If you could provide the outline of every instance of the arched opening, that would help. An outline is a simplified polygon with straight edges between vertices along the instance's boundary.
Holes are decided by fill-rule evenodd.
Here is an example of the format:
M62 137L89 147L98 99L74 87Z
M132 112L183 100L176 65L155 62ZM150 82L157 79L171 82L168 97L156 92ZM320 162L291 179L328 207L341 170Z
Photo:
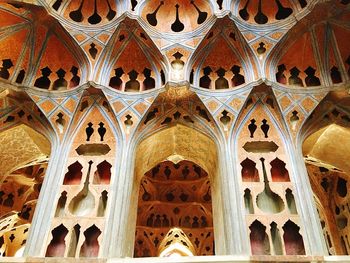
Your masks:
M269 255L270 253L270 245L268 236L266 233L266 227L257 220L255 220L251 225L249 228L250 230L250 239L252 254L255 255Z
M164 161L155 166L142 177L140 187L139 195L135 247L134 257L157 256L157 252L160 248L160 240L163 244L164 235L174 227L181 228L183 234L189 237L189 241L185 243L179 242L189 248L190 244L194 247L193 255L213 255L214 241L210 181L207 173L201 167L190 161L184 160L177 163L170 161ZM150 248L144 240L145 238L150 239L153 244Z
M179 228L171 228L166 235L160 245L158 250L159 252L159 257L168 257L175 258L185 256L194 256L195 254L195 250L191 242L186 234Z
M281 182L290 181L289 177L289 173L287 169L285 168L286 164L278 158L277 157L270 163L271 167L271 175L272 181L277 182Z
M214 255L214 230L223 226L219 223L222 218L219 192L215 191L218 183L217 168L217 156L216 145L209 137L191 128L179 124L160 131L145 139L138 145L135 166L135 174L133 192L132 209L130 215L130 222L136 222L136 227L130 230L136 233L134 243L134 257L140 257L157 256L161 255L161 245L170 230L175 227L188 238L189 243L187 248L193 247L192 255ZM178 256L190 255L190 254L173 252ZM173 254L167 250L163 256ZM212 207L212 203L218 205Z
M284 225L282 228L284 232L284 233L283 237L285 246L286 254L289 255L301 255L305 254L305 250L304 246L303 239L299 232L300 228L295 223L290 220L288 220Z
M330 255L350 255L350 238L349 234L350 228L349 192L350 170L349 160L350 156L349 150L350 144L349 138L350 134L350 128L339 125L334 122L312 133L304 140L303 147L303 154L305 158L306 166L309 176L324 236L328 250Z
M259 176L258 171L256 168L256 163L248 158L245 159L245 160L241 162L242 170L241 172L242 176L242 181L247 182L259 182Z
M1 158L0 171L0 236L1 243L0 250L0 256L12 256L21 257L23 253L27 238L28 232L30 227L44 177L46 172L48 161L48 157L50 154L50 143L45 137L26 125L21 124L0 133L0 154Z

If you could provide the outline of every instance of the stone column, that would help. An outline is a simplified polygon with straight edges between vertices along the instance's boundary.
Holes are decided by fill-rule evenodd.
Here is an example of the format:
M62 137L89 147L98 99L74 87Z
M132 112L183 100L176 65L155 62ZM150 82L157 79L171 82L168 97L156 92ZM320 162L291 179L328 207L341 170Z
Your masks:
M118 150L119 155L117 159L116 168L117 170L113 182L110 187L110 200L109 198L110 211L106 220L105 234L103 244L103 255L107 257L133 257L132 247L133 248L132 240L134 239L136 222L128 222L130 207L132 203L132 196L134 169L133 169L135 156L133 156L133 152L129 145L127 145L127 141L124 141L123 145L119 145ZM134 231L128 231L128 229L134 229Z
M63 168L69 148L64 143L58 142L52 142L52 149L48 166L41 189L32 222L29 232L24 253L24 256L38 257L39 256L45 256L46 248L46 242L50 234L50 230L53 216L55 212L56 208L55 204L59 193L62 182L62 178L64 173Z
M243 206L243 201L240 192L239 175L238 177L239 172L237 171L235 155L229 140L225 140L225 145L220 145L219 161L220 167L218 175L221 177L220 191L222 196L223 210L223 217L224 231L226 246L224 250L216 246L217 254L236 255L250 255L249 238L245 223L245 214Z
M316 208L313 195L313 191L311 187L309 179L308 174L302 152L301 142L294 148L291 143L286 142L287 149L290 154L290 159L292 164L293 170L293 179L295 190L296 202L300 219L303 225L303 229L304 233L303 237L305 245L306 253L310 255L314 255L318 256L323 255L328 255L327 249L324 238L321 226L320 221Z

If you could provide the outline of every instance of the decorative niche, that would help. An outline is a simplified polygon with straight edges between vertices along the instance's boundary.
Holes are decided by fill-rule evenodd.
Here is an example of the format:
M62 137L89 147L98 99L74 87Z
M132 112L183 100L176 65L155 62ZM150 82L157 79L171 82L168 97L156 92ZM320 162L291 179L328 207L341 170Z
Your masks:
M113 177L114 171L113 167L114 155L116 148L116 140L110 126L110 120L105 117L105 113L101 112L106 107L100 107L85 105L84 108L87 112L80 124L74 137L67 161L67 169L57 202L55 216L52 223L53 227L52 231L51 238L48 242L46 256L65 257L78 257L82 258L91 257L95 258L99 256L101 243L102 241L101 237L104 230L105 217L108 212L108 206L110 187L110 183ZM75 226L70 222L80 222Z
M264 104L262 99L254 101L254 97L251 99L254 104L249 114L241 124L237 137L238 143L238 155L242 159L237 165L241 171L241 189L246 215L246 223L250 236L251 253L254 255L304 255L305 251L299 217L293 192L294 188L289 176L287 152L282 134L279 130L280 125L278 125L279 120L274 118L275 114L269 111L272 108Z
M199 165L190 161L184 160L178 163L174 163L170 161L161 162L145 174L141 180L139 193L138 210L136 232L134 257L146 257L162 255L171 252L164 252L172 249L168 248L171 242L176 243L177 238L181 237L180 244L185 245L187 253L180 249L179 254L188 253L187 249L192 248L190 254L193 255L214 255L214 245L213 224L211 200L211 187L207 172L202 169ZM168 245L164 240L168 239L166 235L173 237ZM187 246L182 242L188 242Z

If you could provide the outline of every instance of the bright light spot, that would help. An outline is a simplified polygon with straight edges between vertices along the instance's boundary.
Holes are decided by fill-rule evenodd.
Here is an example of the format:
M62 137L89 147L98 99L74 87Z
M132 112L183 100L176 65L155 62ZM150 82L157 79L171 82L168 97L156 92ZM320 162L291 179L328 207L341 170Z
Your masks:
M17 250L14 256L15 257L22 257L24 252L25 246L22 246L21 248Z

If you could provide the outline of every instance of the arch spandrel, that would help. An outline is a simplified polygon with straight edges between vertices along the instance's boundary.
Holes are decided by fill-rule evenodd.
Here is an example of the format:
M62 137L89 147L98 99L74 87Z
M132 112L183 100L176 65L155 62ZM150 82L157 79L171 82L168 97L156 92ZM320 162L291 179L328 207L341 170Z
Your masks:
M347 58L349 55L344 45L348 38L348 22L345 17L349 14L346 4L341 4L338 0L325 3L320 3L314 7L310 13L297 22L277 44L269 54L266 60L266 74L267 78L294 89L300 89L312 87L328 87L342 83L346 83L348 79L348 70Z
M134 92L143 91L156 88L160 88L164 84L162 79L161 72L165 72L165 59L147 33L143 30L138 21L125 17L114 32L103 51L96 65L105 64L97 69L96 76L102 84L116 90ZM129 80L136 80L138 83L138 89L128 87ZM134 62L139 60L139 64Z
M176 123L181 123L186 126L195 127L212 135L218 127L217 126L211 114L203 103L200 97L190 88L188 83L174 84L173 86L171 83L165 86L165 90L163 89L158 93L156 97L152 98L152 104L145 113L137 128L138 133L151 132L152 134L152 130L168 126L171 126Z
M4 88L0 102L4 106L1 112L0 123L0 131L3 132L15 127L23 125L30 127L34 131L40 134L46 138L53 149L57 146L57 138L53 126L48 119L39 106L32 99L29 95L24 92L18 92L18 90L13 90L10 85L6 86L3 84L7 88Z
M88 127L88 122L93 122L94 126L94 136L97 143L98 139L98 123L103 122L105 127L108 129L108 136L106 136L107 144L110 144L114 154L115 152L115 143L119 138L116 134L120 133L120 126L116 120L115 117L116 114L113 111L113 107L110 103L106 96L101 90L96 88L93 86L89 86L79 94L79 101L76 102L75 112L74 116L70 120L69 131L68 129L65 135L69 140L73 139L73 144L78 145L85 140L87 135L84 129Z
M202 77L206 77L212 81L209 85L202 85L202 88L213 90L217 86L217 89L229 89L246 84L258 78L259 71L256 58L247 42L232 20L228 16L217 20L210 30L202 40L192 55L189 65L188 71L193 70L193 84L196 86L201 87L200 83L204 84L208 82ZM227 80L227 86L216 85L216 80L222 75Z
M76 87L87 79L89 65L85 56L80 47L76 44L72 38L59 23L50 16L44 8L28 4L11 5L6 3L2 3L0 8L4 15L9 12L14 16L18 17L18 20L23 19L24 23L11 18L7 21L12 21L11 25L7 25L1 28L8 30L7 34L2 36L2 41L7 43L5 46L0 44L2 51L2 55L0 59L4 60L0 78L7 80L16 85L23 85L40 88L46 90L59 90L70 89ZM8 42L9 39L13 39L14 43ZM24 32L29 32L24 36Z
M233 130L238 130L241 126L244 121L246 121L248 115L252 114L253 108L259 106L259 110L264 110L266 114L272 118L274 122L276 122L279 128L284 129L284 119L283 115L281 111L281 107L278 101L278 97L276 97L276 92L273 87L269 86L264 82L260 84L247 89L244 99L240 104L240 106L237 110L237 115L236 120L234 124Z
M298 133L298 145L301 149L302 144L307 137L315 132L324 128L332 123L336 124L343 127L348 127L350 118L349 117L349 104L350 98L348 92L345 90L334 91L328 92L307 117L302 124Z

